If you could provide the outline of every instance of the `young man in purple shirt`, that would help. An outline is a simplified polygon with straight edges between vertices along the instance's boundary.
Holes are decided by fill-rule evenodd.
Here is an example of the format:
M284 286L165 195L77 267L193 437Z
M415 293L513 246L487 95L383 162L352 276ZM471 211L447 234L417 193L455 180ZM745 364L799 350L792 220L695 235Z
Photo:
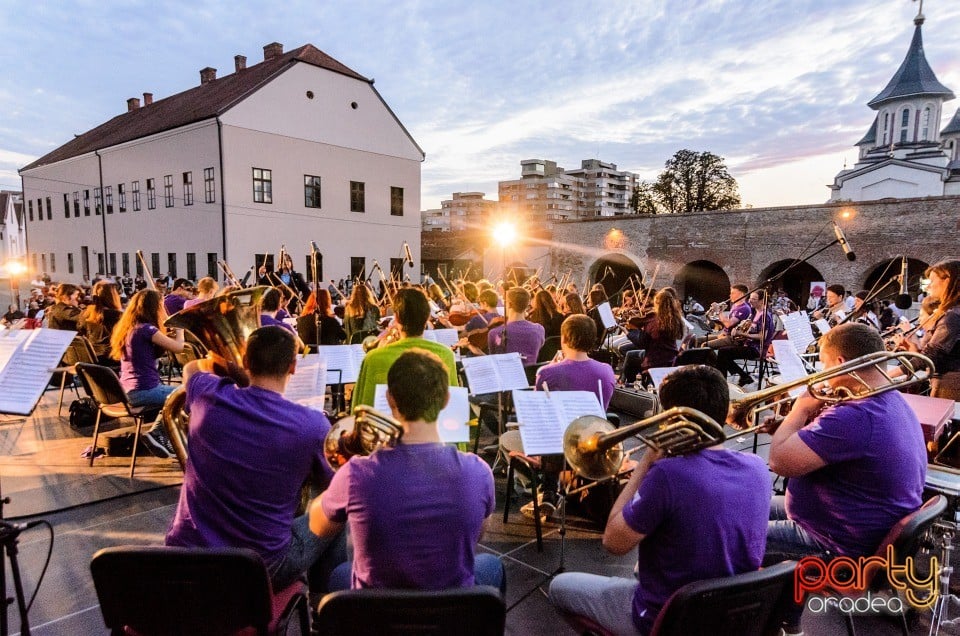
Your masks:
M164 309L168 315L172 315L182 310L187 300L194 298L194 287L191 281L179 277L174 283L172 291L164 297Z
M733 451L718 445L683 456L665 457L647 450L611 510L603 538L603 547L617 556L638 548L636 580L582 573L562 573L553 580L549 592L550 601L561 610L590 618L612 634L648 634L658 613L671 594L687 583L755 570L760 566L764 549L771 483L765 464L758 456ZM725 378L715 369L704 366L686 366L668 375L660 386L660 398L664 407L685 406L694 408L722 423L726 418L729 399Z
M207 373L209 362L194 361L185 366L186 402L190 411L189 456L177 510L166 538L166 545L193 547L239 547L252 549L264 559L275 590L288 586L316 563L318 580L324 580L332 569L346 560L344 535L336 533L322 539L310 532L307 515L294 518L304 480L310 475L325 484L332 474L323 454L323 442L331 427L324 414L290 402L282 394L296 366L295 336L281 327L269 326L255 330L248 340L243 364L250 383L241 389L233 380Z
M432 590L489 584L504 590L505 581L502 563L493 554L475 554L475 548L495 507L493 475L489 467L475 455L463 453L441 443L435 420L449 398L448 370L437 355L419 348L403 352L390 367L387 377L387 397L392 413L403 428L403 437L394 448L381 448L368 456L354 456L337 471L328 489L310 505L310 529L321 537L335 536L348 522L354 547L354 560L336 569L328 585L331 590L369 587Z
M772 499L765 563L828 553L856 558L874 553L886 533L901 519L921 506L927 463L923 433L916 416L898 391L890 390L876 396L842 402L825 408L823 402L806 393L795 401L789 414L772 435L769 458L770 468L778 474L790 478L785 496ZM877 331L864 324L846 323L831 330L820 339L820 359L826 370L868 354L884 350L884 343ZM845 387L855 393L888 384L882 373L873 367L829 380L833 388ZM802 604L788 617L784 629L787 634L799 632Z
M497 354L519 352L523 366L536 365L539 352L545 341L545 331L543 326L526 320L525 315L531 300L530 293L522 287L513 287L506 293L505 309L506 325L491 329L488 335L488 353Z

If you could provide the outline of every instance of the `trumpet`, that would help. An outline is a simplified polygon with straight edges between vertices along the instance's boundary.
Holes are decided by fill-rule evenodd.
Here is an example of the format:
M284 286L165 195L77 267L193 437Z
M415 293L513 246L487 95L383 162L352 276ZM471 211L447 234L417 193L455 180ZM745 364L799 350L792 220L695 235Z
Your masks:
M859 399L910 386L929 379L935 372L933 362L922 354L905 351L878 351L849 361L841 365L759 391L748 394L738 399L731 400L726 423L739 432L737 437L751 433L759 429L760 425L749 425L758 421L762 411L793 403L794 398L782 395L797 387L805 386L811 395L829 405L849 400ZM871 386L859 378L855 372L872 367L880 372L886 380L886 384L878 387ZM824 382L847 374L862 384L860 391L845 387L829 388ZM891 362L897 362L905 372L904 376L892 377L885 367Z
M726 439L721 425L704 413L688 407L675 407L621 429L616 429L606 420L597 416L588 415L577 418L565 430L563 446L566 460L578 475L587 479L600 480L611 478L617 474L625 455L622 440L636 435L649 448L660 451L669 456L676 456L691 453L707 447L723 443ZM656 429L650 433L642 434L649 429Z
M334 472L355 455L369 455L381 447L395 447L403 435L402 425L396 420L365 405L354 408L354 415L341 418L334 423L324 442L324 456Z

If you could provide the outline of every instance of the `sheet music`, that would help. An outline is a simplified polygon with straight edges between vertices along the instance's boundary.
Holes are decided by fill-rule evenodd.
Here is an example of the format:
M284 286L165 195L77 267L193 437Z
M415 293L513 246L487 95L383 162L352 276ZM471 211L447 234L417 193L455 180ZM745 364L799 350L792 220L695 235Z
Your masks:
M551 400L557 401L561 412L561 422L564 430L575 419L584 415L594 415L605 419L606 415L596 394L589 391L552 391L550 395Z
M655 389L659 390L661 384L665 377L681 367L654 367L647 370L653 382Z
M566 428L561 423L556 402L550 400L546 392L526 391L515 390L512 394L519 424L519 430L525 454L530 455L557 454L563 452L563 434ZM561 392L551 392L552 395Z
M805 352L808 346L815 340L807 313L802 311L799 311L781 316L782 321L789 340L793 345L797 353L801 353Z
M814 321L814 323L817 327L821 335L824 335L829 332L831 328L828 321L824 319L819 319Z
M0 370L0 413L23 415L29 415L42 394L50 379L52 369L57 367L65 352L77 334L71 331L46 329L36 329L27 331L17 331L4 333L0 338L3 343L0 347L0 358L5 363ZM9 339L19 343L11 350Z
M598 311L602 324L606 329L610 329L616 327L618 323L617 322L613 315L611 307L609 302L605 302L597 306Z
M448 328L438 329L425 330L423 334L424 339L439 343L449 347L456 345L459 341L459 334L456 329Z
M437 421L438 431L442 442L449 443L466 442L470 440L469 428L470 410L468 398L468 390L463 387L450 387L450 398L446 407L440 411ZM391 411L386 397L387 385L377 384L375 390L373 409L389 415Z
M324 396L326 391L326 365L317 354L310 354L297 360L296 371L288 380L284 396L291 401L302 404L318 396Z
M798 379L807 375L803 362L795 348L790 341L782 340L773 340L772 345L774 349L774 358L777 362L782 383L787 383ZM797 397L806 391L806 386L798 386L788 392L793 397Z
M469 357L462 360L470 391L473 395L504 391L529 387L521 361L519 353L514 353Z
M340 384L355 383L365 354L361 344L354 345L325 345L319 347L319 354L326 362L327 371L341 370Z

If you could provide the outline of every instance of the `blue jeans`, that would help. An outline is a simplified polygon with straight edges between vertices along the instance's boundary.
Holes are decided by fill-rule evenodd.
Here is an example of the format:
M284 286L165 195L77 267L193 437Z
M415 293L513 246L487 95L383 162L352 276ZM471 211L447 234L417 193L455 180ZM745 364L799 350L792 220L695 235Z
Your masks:
M302 515L293 520L292 539L283 558L267 567L274 590L278 591L290 585L307 571L311 570L311 580L327 581L336 567L347 560L346 543L346 534L343 530L332 538L321 538L310 532L308 515ZM312 590L320 593L325 590Z
M506 582L504 566L497 556L487 553L476 553L474 560L475 585L485 585L498 588L503 596L506 591ZM352 581L352 561L348 561L335 568L329 579L327 591L331 592L350 589Z
M127 394L130 404L135 407L146 406L151 406L162 407L167 397L179 387L172 385L160 384L150 389L142 389L129 391Z

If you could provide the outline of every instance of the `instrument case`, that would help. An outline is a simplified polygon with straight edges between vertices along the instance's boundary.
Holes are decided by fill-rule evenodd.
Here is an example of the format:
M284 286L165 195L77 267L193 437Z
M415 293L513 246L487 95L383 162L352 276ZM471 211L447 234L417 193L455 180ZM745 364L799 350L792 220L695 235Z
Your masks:
M629 415L640 419L644 419L660 412L660 405L658 396L650 392L624 387L617 387L614 392L609 405L608 410Z

